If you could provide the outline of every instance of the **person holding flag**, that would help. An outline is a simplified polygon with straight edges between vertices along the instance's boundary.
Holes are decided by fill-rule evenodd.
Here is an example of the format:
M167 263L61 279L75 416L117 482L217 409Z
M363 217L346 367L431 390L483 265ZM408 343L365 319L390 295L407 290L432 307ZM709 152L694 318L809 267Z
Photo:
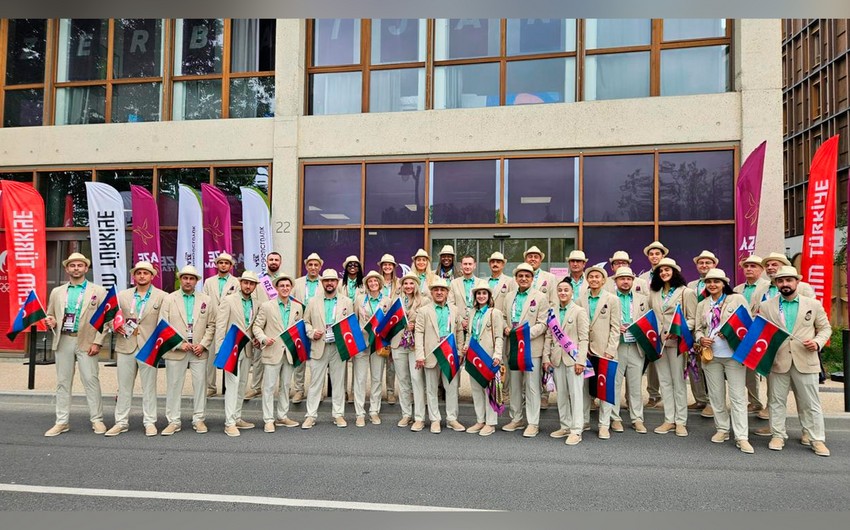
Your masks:
M708 272L719 265L719 260L714 253L704 249L699 255L693 258L695 264L699 275L699 278L688 283L688 288L694 290L697 296L697 304L708 296L704 280ZM689 376L691 390L696 402L688 406L689 409L701 411L700 415L705 418L714 418L714 413L713 409L709 402L709 398L707 392L707 382L702 367L698 363L697 368L699 377Z
M517 291L509 293L505 299L505 336L510 336L511 332L516 333L527 323L528 335L517 339L522 349L529 348L532 365L530 371L510 370L511 388L509 408L511 421L502 427L502 431L513 432L527 424L522 436L529 438L537 436L541 405L541 361L545 342L546 318L549 307L548 295L532 286L535 273L533 267L526 262L518 265L514 271L514 278L518 287ZM552 291L556 290L556 285L549 285Z
M370 348L353 358L353 381L354 405L356 417L355 426L365 428L365 402L367 369L370 375L370 403L369 414L371 423L378 426L381 422L380 411L382 392L382 378L389 346L384 344L375 331L380 319L388 312L391 302L389 298L383 296L382 289L384 285L382 275L375 271L370 271L364 278L365 292L356 294L354 305L365 340Z
M600 265L587 268L586 275L587 288L581 298L581 305L587 309L589 320L589 355L610 359L616 359L621 335L621 312L620 303L617 297L603 289L607 276L606 271ZM611 416L613 411L614 405L601 399L598 410L598 438L603 439L610 439ZM583 429L589 429L591 401L589 382L585 380L584 391L583 416L584 422ZM623 432L621 423L617 432ZM616 380L620 376L616 375L613 382L616 386ZM598 377L605 377L601 373Z
M487 282L480 279L471 290L471 294L474 299L467 340L462 349L462 353L467 362L466 369L470 371L472 381L470 381L476 419L476 423L467 429L468 433L488 436L494 433L498 420L498 415L488 402L487 389L489 382L487 376L498 370L501 363L505 321L501 310L494 307L492 291ZM486 380L487 386L478 378ZM492 359L492 364L486 362Z
M414 348L414 334L416 318L421 308L431 300L422 296L419 284L419 275L412 271L401 278L401 300L408 324L403 331L392 337L391 346L393 361L397 368L396 372L399 384L399 403L403 415L396 426L407 427L413 420L412 431L421 431L424 427L425 399L425 382L422 370L416 370L416 360Z
M557 300L556 285L558 281L554 274L544 270L541 267L545 254L537 246L533 246L525 250L523 255L525 263L531 267L533 272L533 279L530 287L544 294L548 301L550 306L557 306ZM509 308L505 306L504 310L506 317Z
M621 317L619 344L617 350L617 357L619 361L616 382L616 402L611 413L611 428L616 432L623 432L620 403L622 388L625 381L630 418L632 427L637 433L643 434L647 432L644 422L642 392L642 379L646 358L644 353L637 343L636 337L627 328L649 311L649 302L645 291L638 290L633 283L636 279L632 269L626 265L617 268L613 278L616 288L616 296Z
M206 279L203 285L203 293L210 297L212 305L218 307L224 297L239 291L240 281L232 274L232 270L236 263L233 257L226 252L222 252L216 258L214 262L217 270L217 274ZM216 381L216 370L213 362L209 362L207 366L207 397L211 397L216 395L218 391ZM215 338L215 343L218 344L223 340L227 329L223 329L221 338L217 334Z
M259 309L253 294L259 283L259 279L255 272L246 269L239 279L239 294L226 295L221 301L217 310L216 321L216 353L220 350L228 331L234 325L249 338L249 343L238 353L236 375L224 369L225 385L224 407L225 421L224 433L234 438L240 435L239 429L252 429L256 424L242 420L242 407L245 395L251 363L255 353L253 348L260 346L253 334L253 324Z
M565 277L557 286L559 305L552 310L557 323L561 330L577 348L572 352L575 358L563 349L552 333L547 334L542 359L544 371L554 370L554 377L557 393L557 403L561 428L549 434L554 439L566 438L566 445L576 445L582 441L584 406L584 389L583 374L587 358L589 338L589 318L586 310L574 302L572 282Z
M462 315L458 309L448 302L449 286L444 278L435 278L430 288L433 303L420 308L416 316L414 332L415 370L424 370L429 418L431 422L430 430L433 434L441 432L441 415L438 405L437 391L441 375L446 394L446 411L447 427L459 432L465 431L465 427L457 420L458 410L458 395L459 377L455 376L451 381L441 372L434 352L449 335L454 334L456 344L463 344Z
M273 251L267 254L266 259L266 271L262 274L258 276L260 283L255 291L253 296L258 307L271 299L276 297L271 291L267 291L270 282L271 287L275 287L276 281L280 276L281 254ZM264 365L260 355L256 355L252 361L251 371L253 375L251 381L250 388L246 393L245 399L250 399L262 395L264 372Z
M107 433L103 420L102 397L99 376L98 356L104 337L90 323L91 317L106 296L106 289L85 279L91 263L87 257L75 252L62 262L69 281L54 288L49 295L45 324L53 333L51 344L55 357L57 383L56 398L56 418L54 426L43 434L47 437L57 436L70 430L70 405L75 363L79 368L81 381L85 391L91 425L95 434Z
M626 267L631 269L632 260L626 251L615 251L611 258L608 259L612 274L608 278L604 286L605 290L617 295L618 289L614 276L621 267ZM632 290L647 296L649 291L649 285L647 281L640 278L634 277L632 283Z
M289 427L297 427L300 423L288 418L290 406L289 387L294 369L293 358L298 352L291 352L280 335L304 317L304 304L291 298L293 279L287 273L280 273L274 281L278 297L261 304L252 326L252 332L261 350L260 356L264 371L263 377L262 404L264 432L273 433L276 426ZM278 393L278 408L274 410L274 395Z
M744 453L751 454L755 451L748 440L748 427L746 387L746 367L732 358L734 351L727 339L721 331L724 325L740 307L747 308L748 303L742 295L734 293L729 284L730 280L722 269L711 268L703 278L707 295L697 306L695 333L695 339L702 348L702 363L708 389L708 395L713 409L716 432L710 440L714 443L722 443L730 438L730 412L726 407L726 388L727 382L731 408L731 428L734 433L737 447Z
M323 263L322 258L316 253L311 253L304 261L304 263L307 274L296 279L293 287L292 294L296 300L302 302L305 307L313 297L317 295L321 296L322 290L319 277ZM293 379L293 395L291 399L291 404L300 404L305 398L305 378L306 368L308 363L303 363L294 368Z
M401 283L396 274L396 270L397 264L393 255L389 254L384 254L378 262L384 285L381 290L382 296L392 301L400 296ZM395 392L396 370L392 354L386 358L385 365L385 377L387 393L387 401L388 405L392 405L396 403Z
M679 305L681 307L686 320L683 324L690 330L694 328L697 302L695 292L687 287L680 268L673 259L665 257L660 260L654 269L650 289L649 305L658 317L663 342L662 357L654 363L657 369L664 410L664 422L653 431L662 435L675 430L677 436L687 436L687 390L682 376L685 360L679 351L679 338L669 332Z
M430 300L430 286L436 276L434 272L431 268L431 259L426 250L420 248L411 258L411 273L416 275L419 280L419 285L420 293L425 298Z
M201 435L209 431L205 423L206 391L206 363L212 363L209 353L213 347L215 336L216 307L212 302L209 296L196 290L197 283L203 277L192 265L185 265L177 274L180 284L180 289L166 296L159 314L184 340L178 347L164 354L166 369L167 392L166 397L166 417L168 424L160 434L164 436L172 435L181 430L181 401L186 371L190 370L194 400L193 405L192 428Z
M357 294L365 293L365 289L362 264L357 256L351 255L346 258L343 263L343 278L339 283L338 289L342 295L348 297L353 304ZM353 394L353 375L352 378L351 387L348 386L349 378L349 367L353 365L353 360L349 359L344 366L344 379L347 390L347 400L350 404L354 401Z
M337 272L332 269L325 269L321 275L322 295L313 297L306 306L304 319L308 336L311 340L311 354L308 362L311 374L311 379L307 397L306 416L300 428L309 429L315 425L324 384L329 370L332 398L332 414L337 427L347 427L344 417L345 399L345 362L341 358L335 344L335 337L331 328L337 322L353 314L353 302L338 289L339 279Z
M654 241L644 248L644 253L650 265L650 269L640 274L637 279L643 280L650 284L654 275L654 269L661 259L665 257L669 254L669 250L659 241ZM646 404L647 408L662 408L659 380L655 363L650 363L647 368L647 390L649 398ZM648 290L647 296L650 295Z
M156 329L160 319L160 310L167 294L151 283L157 272L153 265L146 261L140 261L130 270L135 286L118 292L118 303L125 320L122 331L113 334L117 356L118 395L115 410L115 423L104 435L112 437L128 431L130 412L134 387L137 374L141 377L143 421L146 436L154 436L158 434L156 425L158 413L157 406L157 368L139 361L135 356L145 344Z
M742 261L740 265L744 273L746 281L734 287L733 292L743 295L747 302L750 316L757 314L760 303L771 282L763 277L764 269L762 258L756 255L751 255ZM748 412L760 412L766 408L760 397L760 376L753 370L748 369L746 375L746 385L749 399ZM767 419L766 413L759 419Z
M824 420L818 390L818 378L820 367L818 354L830 338L832 330L822 305L815 299L801 295L798 291L801 277L793 266L782 266L773 277L774 283L778 287L780 295L760 304L759 314L776 326L788 332L790 336L779 346L768 380L768 406L770 410L770 426L772 433L769 449L778 451L782 450L788 437L785 422L789 389L793 389L798 404L799 418L812 450L819 456L829 456L830 452L825 443Z

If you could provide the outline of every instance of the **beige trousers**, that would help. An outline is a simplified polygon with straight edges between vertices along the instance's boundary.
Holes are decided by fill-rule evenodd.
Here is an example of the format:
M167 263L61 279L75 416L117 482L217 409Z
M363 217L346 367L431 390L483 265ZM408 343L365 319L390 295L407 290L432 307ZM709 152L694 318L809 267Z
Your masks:
M79 366L80 379L84 387L90 415L90 422L102 422L103 418L101 385L100 387L98 356L89 356L87 352L77 349L77 338L61 333L55 354L55 363L57 376L56 405L56 424L69 424L71 398L75 364Z
M684 355L679 354L676 345L664 345L661 358L653 363L657 370L664 411L664 422L673 423L683 426L687 424L687 389L683 375L684 363Z
M748 440L748 428L747 399L745 382L747 368L731 358L715 358L711 361L704 364L703 368L706 378L710 403L714 411L714 422L717 430L723 432L730 432L730 426L736 440ZM727 383L731 410L731 422L730 419L730 411L726 406Z
M138 361L135 356L138 352L131 354L117 354L118 395L115 410L115 425L129 426L129 416L137 372L141 377L142 395L143 425L155 425L157 418L157 368L148 365Z
M583 428L584 392L584 383L582 375L576 375L573 366L567 366L563 363L554 368L554 378L557 394L557 402L560 424L560 428L567 430L572 434L581 435Z
M284 358L281 363L275 365L269 364L263 364L264 373L263 378L262 400L263 422L272 422L276 419L282 419L287 417L290 406L290 400L289 393L290 383L295 367ZM279 390L276 414L275 415L274 404L274 393Z
M823 415L818 390L818 373L802 374L792 365L788 372L782 374L771 372L768 378L768 404L770 416L770 427L774 437L788 438L786 428L787 400L789 392L793 387L798 407L798 415L803 429L807 431L813 441L825 441L825 432Z
M181 403L186 371L190 371L191 375L193 395L193 414L192 421L193 425L201 421L205 421L206 393L206 372L208 359L200 359L191 353L187 353L183 360L166 360L166 374L167 388L165 413L167 421L171 424L181 425ZM210 358L209 363L213 363Z
M512 421L522 421L525 417L530 425L539 425L541 402L541 372L542 358L534 358L533 363L533 370L529 372L510 370L510 393L509 412Z
M329 371L332 388L332 416L336 418L344 415L345 401L345 370L346 362L341 360L335 348L327 348L321 359L308 359L311 375L310 384L308 389L306 417L317 418L318 408L321 401L325 380Z

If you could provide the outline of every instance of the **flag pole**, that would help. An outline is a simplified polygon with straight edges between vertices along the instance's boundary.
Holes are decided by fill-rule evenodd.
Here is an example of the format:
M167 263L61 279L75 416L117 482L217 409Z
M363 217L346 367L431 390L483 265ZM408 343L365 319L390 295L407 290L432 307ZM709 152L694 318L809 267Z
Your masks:
M28 383L28 389L32 391L35 387L35 370L36 362L37 340L36 325L30 326L29 349Z

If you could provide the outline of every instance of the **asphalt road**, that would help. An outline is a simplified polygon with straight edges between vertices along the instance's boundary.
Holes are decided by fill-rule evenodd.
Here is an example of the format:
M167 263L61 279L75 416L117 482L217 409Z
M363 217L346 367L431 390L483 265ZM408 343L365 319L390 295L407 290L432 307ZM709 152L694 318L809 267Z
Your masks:
M208 415L209 434L197 435L184 414L184 430L171 437L144 437L138 408L131 414L131 430L113 439L94 435L88 427L85 407L73 406L71 431L53 439L41 436L54 420L52 404L9 400L0 404L0 484L85 488L79 493L0 491L0 510L290 510L335 508L321 503L299 507L302 500L526 511L551 510L847 510L850 497L850 421L828 423L827 441L833 456L820 458L798 443L799 428L794 419L788 421L792 438L782 453L767 450L767 439L751 436L757 454L744 456L731 444L710 444L714 422L692 415L689 422L690 437L623 432L604 442L588 431L580 445L571 448L547 436L557 423L555 406L542 414L541 435L534 439L500 431L488 438L445 430L440 435L397 428L398 407L388 407L382 425L355 429L351 412L347 429L332 426L327 402L320 409L320 423L310 431L279 428L273 435L256 428L235 439L222 434L223 414L215 409ZM137 499L132 491L173 492L286 499L287 505L217 502L201 497L190 499ZM131 491L112 497L90 496L88 489ZM471 425L471 405L461 404L461 422ZM646 425L651 428L661 423L660 412L649 412ZM245 418L253 422L261 418L252 405ZM105 406L107 425L111 425L112 406ZM302 419L303 403L290 416ZM750 429L765 423L753 418Z

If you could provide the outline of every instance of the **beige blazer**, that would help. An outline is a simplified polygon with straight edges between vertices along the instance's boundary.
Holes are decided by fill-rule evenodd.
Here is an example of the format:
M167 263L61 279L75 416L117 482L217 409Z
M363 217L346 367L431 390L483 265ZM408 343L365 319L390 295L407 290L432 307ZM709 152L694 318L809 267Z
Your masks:
M436 357L432 352L440 344L440 337L437 317L434 304L430 304L421 308L417 315L414 332L415 352L416 361L425 360L425 368L433 368L438 365ZM453 304L447 304L450 310L449 329L455 336L456 345L461 348L464 343L461 321L462 314Z
M762 298L767 291L770 285L770 281L764 278L759 278L755 284L755 288L751 296L751 300L747 305L751 315L755 315L758 311ZM743 294L744 288L746 282L734 286L733 291L738 294Z
M498 282L493 289L493 296L494 308L498 309L504 314L504 302L505 298L509 292L518 290L517 284L513 278L503 273L498 278ZM489 282L489 277L484 280Z
M465 290L463 282L463 275L452 280L450 284L449 295L448 301L460 310L464 310L466 316L470 316L466 313L472 314L468 311L466 311L468 308L466 303ZM473 287L480 279L473 275ZM474 305L474 296L470 303L470 305Z
M700 297L705 288L704 282L702 289L698 288L701 281L705 281L701 278L688 282L687 287L693 290L697 296L698 304L701 300Z
M200 344L204 350L199 359L206 359L213 345L215 336L215 320L217 307L213 304L209 296L201 292L196 291L193 313L193 337L192 344ZM168 360L182 360L191 353L179 349L185 343L188 336L188 320L181 289L166 295L160 313L160 317L168 322L185 340L178 348L164 354L164 358Z
M648 297L650 291L648 282L644 279L637 277L633 279L632 290L631 288L632 293L639 293ZM617 286L613 277L608 277L603 287L604 290L616 295L617 291L618 291Z
M365 302L368 296L364 293L358 293L355 298L354 305L354 310L358 316L358 321L362 330L372 316L370 305L369 307ZM377 306L385 315L396 298L390 298L383 295L379 300ZM368 343L368 335L364 329L363 334L364 340Z
M548 298L544 293L533 288L529 288L529 294L524 303L521 310L519 323L528 322L530 326L531 344L532 358L542 358L545 342L545 334L548 328L546 324L547 313L550 306ZM508 294L505 299L505 307L504 318L506 327L511 328L512 310L516 295L518 291L513 291Z
M408 322L408 325L413 325L415 330L415 323L419 312L424 307L431 304L431 300L428 298L420 297L420 304L415 307L406 305L404 308ZM403 333L399 333L394 336L391 342L391 347L394 351L399 348ZM404 301L403 297L401 301Z
M699 341L701 338L708 337L711 331L711 312L710 314L712 299L709 297L699 302L696 311L696 320L694 333L695 341ZM727 296L722 305L720 321L721 328L740 306L749 307L745 297L740 294L736 293ZM714 339L726 340L723 336L718 334Z
M105 335L97 332L90 323L91 318L106 296L106 290L102 287L88 280L83 295L83 300L81 309L80 320L78 324L77 350L88 350L91 344L102 345ZM48 297L47 316L52 316L57 325L53 329L52 351L56 351L58 346L58 340L64 317L67 301L67 289L70 284L66 282L54 288Z
M338 282L337 290L337 294L344 297L349 298L349 300L353 302L357 295L365 293L365 283L359 287L355 289L355 297L349 297L348 294L347 279L344 275ZM320 286L321 288L321 281Z
M203 284L203 293L210 297L214 305L218 306L223 298L230 294L236 293L238 294L240 290L240 284L238 279L230 273L220 295L218 289L218 275L212 276L206 279Z
M155 330L160 318L160 310L165 299L167 293L151 285L150 289L151 293L138 323L137 333L128 338L119 333L114 335L116 352L127 355L136 353L144 345ZM135 305L134 300L135 288L129 288L118 292L119 305L125 319L134 318Z
M792 338L786 339L777 351L772 370L777 373L788 373L792 364L800 373L820 373L820 366L818 352L812 352L803 347L802 340L812 340L818 344L818 351L822 349L831 336L832 329L822 306L817 300L800 295L798 313L797 318L793 326ZM779 310L780 295L760 304L759 313L772 323L787 331L787 326L783 325Z
M489 355L495 359L502 360L502 353L504 346L504 314L498 309L494 307L489 309L483 317L483 321L481 324L481 331L478 337L478 342ZM474 309L470 316L470 332L466 336L466 340L463 346L464 351L468 348L472 338L471 325L475 312Z
M307 332L311 337L311 359L321 359L326 352L331 355L337 355L338 351L334 343L324 343L324 335L317 340L312 340L312 335L314 330L320 330L324 334L326 327L324 312L324 295L313 297L306 306L304 319ZM351 300L345 296L338 294L336 307L334 313L334 321L326 324L331 325L353 313L353 304Z
M589 341L589 321L587 310L577 304L573 303L566 310L563 321L560 317L559 306L554 309L561 330L573 341L579 345L578 361L581 365L585 364L587 358ZM577 362L564 352L560 344L556 342L552 333L547 331L543 359L543 364L548 362L557 367L563 362L565 366L573 366Z
M304 317L304 305L293 300L289 301L290 307L289 318L286 323L282 322L279 305L280 301L276 299L267 301L261 305L252 326L252 332L261 345L261 363L268 365L278 365L282 363L285 357L287 363L292 364L293 352L290 352L282 340L281 335L294 324ZM269 338L275 339L273 344L264 345Z
M533 280L531 288L543 293L547 300L548 300L549 306L553 307L558 304L557 293L557 283L563 278L558 278L550 272L540 269L535 282Z
M262 283L258 283L256 288L252 294L255 300L259 302L260 305L270 300L265 288ZM278 274L270 275L269 276L273 286L275 279L280 275ZM263 277L262 276L269 273L265 272L257 276Z
M259 308L258 302L252 298L252 310L249 324L246 328L242 302L242 295L240 291L239 293L225 296L221 301L216 313L215 351L218 352L229 329L234 324L252 340L254 339L253 330L253 323L256 318ZM247 358L253 359L253 348L251 342L245 346L244 352Z
M295 280L291 296L302 302L305 306L310 301L306 299L307 297L307 291L306 287L307 275L299 277ZM317 283L313 296L322 296L323 290L321 282L318 276L316 277Z
M622 314L619 299L614 295L600 288L595 314L589 314L589 351L597 356L610 355L616 359L619 343ZM590 291L589 289L582 295L582 305L589 311L589 303Z
M649 304L650 308L654 310L658 319L659 327L662 341L668 346L675 344L677 340L676 337L671 337L668 344L669 329L671 324L673 315L678 304L681 304L688 328L693 330L695 326L695 321L697 304L695 291L686 287L678 287L665 305L660 291L650 291Z

